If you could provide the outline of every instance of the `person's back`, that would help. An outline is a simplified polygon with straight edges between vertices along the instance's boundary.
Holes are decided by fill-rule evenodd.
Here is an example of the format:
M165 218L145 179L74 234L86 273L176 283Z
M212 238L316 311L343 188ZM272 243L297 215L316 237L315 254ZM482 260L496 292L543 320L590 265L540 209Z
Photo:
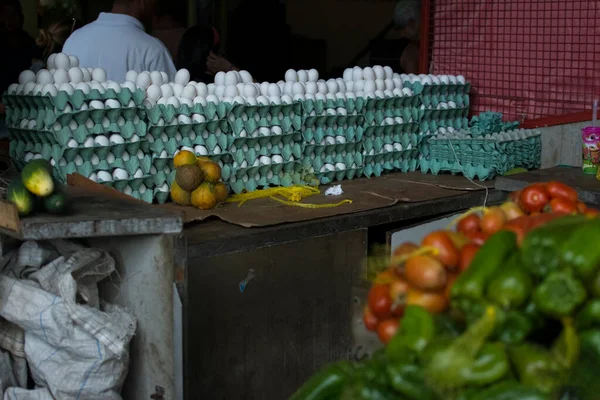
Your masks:
M145 71L165 71L172 81L176 72L173 62L168 51L160 41L146 33L142 21L151 15L151 11L146 6L147 2L142 0L117 0L113 8L113 13L101 13L97 20L74 32L68 39L63 48L64 53L77 56L82 67L99 67L106 70L108 79L122 83L128 70Z

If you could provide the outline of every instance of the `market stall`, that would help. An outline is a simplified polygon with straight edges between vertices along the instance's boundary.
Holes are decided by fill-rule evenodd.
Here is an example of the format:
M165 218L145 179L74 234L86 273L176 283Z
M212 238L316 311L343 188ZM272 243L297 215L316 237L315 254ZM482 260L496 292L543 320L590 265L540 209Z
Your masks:
M389 67L351 68L337 79L321 80L316 70L289 70L281 82L256 84L247 71L219 73L212 84L190 82L189 71L179 70L172 83L160 71L129 71L125 83L109 82L102 68L80 68L76 57L56 53L47 60L54 70L25 71L4 97L14 173L4 205L3 232L26 241L84 237L90 246L109 251L117 267L122 286L100 285L106 298L130 308L140 324L131 346L132 362L124 392L166 398L286 398L319 368L331 362L356 357L365 349L364 330L357 329L369 284L364 262L374 244L389 245L398 230L427 222L435 225L455 214L505 201L507 193L494 189L493 177L540 167L542 140L540 131L519 129L517 122L505 121L499 113L483 113L469 119L470 85L463 76L395 74Z

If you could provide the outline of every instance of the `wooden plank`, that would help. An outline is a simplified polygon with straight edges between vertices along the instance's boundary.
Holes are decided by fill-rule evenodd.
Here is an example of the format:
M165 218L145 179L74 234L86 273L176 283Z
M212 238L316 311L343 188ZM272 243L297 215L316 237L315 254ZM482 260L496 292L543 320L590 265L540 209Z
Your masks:
M12 203L2 200L0 200L0 227L14 233L14 235L20 235L20 226L18 212L16 208Z
M333 361L349 358L352 345L353 289L359 285L367 243L366 229L301 240L276 246L270 246L207 258L201 256L188 258L186 319L187 327L184 339L184 353L186 357L186 399L285 399L319 368ZM256 274L241 294L238 283L246 278L251 267Z
M56 215L41 213L22 218L20 222L20 230L16 232L5 227L0 232L24 240L45 240L61 238L75 238L109 236L140 235L165 233L169 234L182 232L183 223L181 214L173 211L151 206L151 205L103 195L76 188L69 188L69 192L72 198L72 206L70 212L64 215Z
M595 176L583 174L581 168L572 167L554 167L554 168L532 171L516 175L497 177L495 186L496 190L511 191L519 190L534 182L560 181L576 189L581 200L586 203L596 205L600 204L600 182Z

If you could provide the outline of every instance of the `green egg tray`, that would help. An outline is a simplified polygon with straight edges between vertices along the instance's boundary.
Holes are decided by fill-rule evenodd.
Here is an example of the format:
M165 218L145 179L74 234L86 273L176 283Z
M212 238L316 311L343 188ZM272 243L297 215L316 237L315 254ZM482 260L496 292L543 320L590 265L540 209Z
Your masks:
M199 104L195 104L191 107L184 105L176 108L172 105L157 105L151 108L145 108L145 115L149 122L150 126L156 126L162 118L166 122L172 121L176 116L181 115L191 116L194 114L199 114L206 118L207 121L211 121L220 119L224 119L231 110L233 106L227 103L220 103L217 105L209 103L205 106Z
M302 108L305 117L312 116L321 116L326 114L326 110L331 109L336 109L340 108L345 109L346 113L352 115L357 114L361 114L366 106L367 100L363 98L359 98L355 99L348 99L344 100L340 99L332 100L334 99L322 100L308 100L302 102Z
M238 168L234 174L227 181L232 191L237 194L241 193L244 191L251 192L260 188L265 188L271 186L290 186L296 184L303 184L303 170L302 165L296 162L290 162L286 163L266 165L246 168Z
M104 101L110 99L118 100L122 104L128 104L132 99L137 106L141 106L145 97L145 92L140 89L133 92L126 88L122 88L119 94L112 89L106 90L104 94L97 90L91 90L89 94L86 94L80 90L76 90L70 95L62 91L55 96L16 95L10 95L6 93L3 96L3 103L10 108L35 109L46 109L57 110L56 114L60 114L67 106L67 104L72 105L73 109L78 110L86 103L95 100L99 100Z
M373 156L366 156L365 159L364 176L369 177L375 176L376 177L380 176L384 173L394 171L409 172L414 171L419 167L418 150L409 150L405 151L392 152Z
M411 88L414 92L418 92L423 95L438 94L470 94L471 85L468 81L464 84L452 84L430 85L424 85L419 82L412 83L408 82L404 82L404 87Z
M229 133L231 130L229 125L226 120L216 120L202 123L182 124L160 125L153 125L148 128L148 133L156 139L160 138L163 133L170 137L174 137L178 133L183 137L202 135L205 133L210 134Z
M470 99L468 94L461 94L457 93L455 94L436 94L426 95L422 96L422 102L423 106L427 109L436 109L440 103L447 103L453 101L456 105L456 107L449 107L449 109L456 108L462 108L470 106Z
M296 117L301 117L302 113L302 104L295 102L291 104L273 105L268 106L264 105L249 106L251 105L233 105L230 114L234 120L240 119L243 120L248 120L252 119L257 120L277 118L282 119L282 117L288 117L293 120Z
M235 163L240 164L244 161L251 165L255 159L265 156L281 155L285 161L291 157L300 158L303 150L302 137L300 133L293 134L273 136L266 136L255 138L238 138L234 139L232 144L229 149L233 157Z
M258 121L254 118L245 120L243 119L235 119L234 121L230 121L231 129L235 137L257 137L259 128L271 128L277 126L281 128L283 134L288 134L299 131L302 126L302 117L298 115L296 116L289 116L266 118L268 117L261 117Z
M421 95L421 91L417 89L413 89L413 96L397 96L386 98L379 98L379 97L367 99L366 102L364 112L372 112L380 110L390 109L397 108L415 108L419 107L422 103Z

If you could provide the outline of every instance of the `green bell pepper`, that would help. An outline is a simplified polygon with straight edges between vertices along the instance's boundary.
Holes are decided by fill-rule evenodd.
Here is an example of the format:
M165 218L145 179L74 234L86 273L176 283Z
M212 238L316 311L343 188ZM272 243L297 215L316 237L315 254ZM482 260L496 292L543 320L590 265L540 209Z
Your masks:
M600 233L600 218L588 218L586 222L582 223L561 246L561 261L565 267L573 270L576 276L583 280L589 280L594 278L600 264L600 247L591 244L593 240L599 237Z
M532 279L526 271L521 262L521 256L518 252L513 254L504 267L500 269L494 274L487 287L487 298L505 309L513 309L522 306L528 299L531 294L533 285Z
M586 330L592 328L600 328L600 300L596 299L590 301L581 309L577 315L575 322L577 329L580 331Z
M422 351L433 337L435 333L435 325L434 320L431 314L423 308L418 306L407 306L402 321L402 322L396 334L387 345L386 350L387 356L391 359L395 359L408 349L418 353Z
M350 364L346 362L340 362L329 366L323 369L314 375L297 390L288 400L326 400L340 398L345 385L351 375L350 372L352 368Z
M425 375L422 368L415 363L390 363L387 367L388 380L393 390L402 396L402 399L413 400L434 400L438 399L437 394L425 383Z
M464 330L457 323L452 317L445 313L443 314L438 314L434 315L435 331L434 335L436 338L443 337L456 337L460 335Z
M509 364L503 345L484 343L495 328L496 314L494 308L489 308L481 319L466 330L464 334L453 340L447 346L439 347L434 343L433 349L427 349L424 353L426 377L438 392L447 393L471 385L480 386L490 384L503 378L509 372Z
M465 398L464 400L549 400L548 396L542 393L534 387L529 386L513 381L505 381L493 385L487 388L480 390Z
M585 301L587 294L584 286L569 272L554 272L547 276L543 282L535 289L533 296L533 300L540 311L547 315L558 317L565 317L569 316Z
M475 299L483 299L485 290L490 280L496 272L513 254L517 248L516 236L514 232L506 231L500 231L487 240L481 249L478 250L471 264L470 268L460 275L452 287L451 295L453 299L464 297Z
M527 305L523 310L523 313L528 319L532 325L532 331L534 332L543 330L547 326L547 321L543 314L532 300Z
M521 246L522 260L524 265L533 276L541 278L552 272L560 269L562 257L562 247L569 239L580 227L587 220L585 216L567 216L549 222L533 230L526 235Z
M573 319L567 318L563 320L563 330L552 346L551 351L554 357L561 365L565 369L571 368L578 358L580 353L580 339L575 329Z
M495 331L495 338L506 344L515 344L523 342L533 330L533 324L529 317L524 312L513 310L504 312L500 322Z
M552 356L551 352L542 347L532 344L526 343L509 347L508 351L511 362L518 376L519 381L523 384L532 386L544 393L550 393L563 382L565 375L565 371L556 359Z
M556 397L559 400L592 400L597 399L600 392L600 382L597 377L597 373L600 369L600 330L590 330L580 333L580 341L581 351L578 359L571 369L568 378Z

